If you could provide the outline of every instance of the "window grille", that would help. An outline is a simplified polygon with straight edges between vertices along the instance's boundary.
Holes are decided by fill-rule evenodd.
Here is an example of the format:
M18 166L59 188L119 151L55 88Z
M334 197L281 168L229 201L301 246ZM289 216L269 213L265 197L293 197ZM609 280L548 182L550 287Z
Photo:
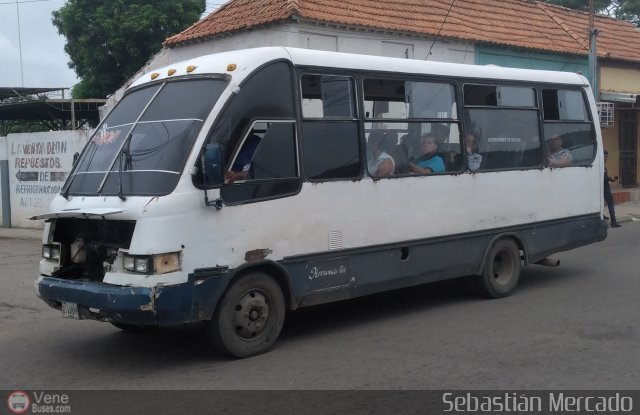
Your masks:
M614 125L614 102L598 102L597 107L600 120L600 124L602 128L612 128Z

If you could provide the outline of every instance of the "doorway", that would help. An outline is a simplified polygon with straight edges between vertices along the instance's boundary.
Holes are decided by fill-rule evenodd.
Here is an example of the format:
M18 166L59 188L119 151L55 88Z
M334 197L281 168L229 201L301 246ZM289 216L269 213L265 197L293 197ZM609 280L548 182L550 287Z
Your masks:
M621 187L633 187L637 186L637 133L638 126L637 119L637 110L633 109L621 109L619 112L619 140L620 158L619 162L620 170L620 181Z

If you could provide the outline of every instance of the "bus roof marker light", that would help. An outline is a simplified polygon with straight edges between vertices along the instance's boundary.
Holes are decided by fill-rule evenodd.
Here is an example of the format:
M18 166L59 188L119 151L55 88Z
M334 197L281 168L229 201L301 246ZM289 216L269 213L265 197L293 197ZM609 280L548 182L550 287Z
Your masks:
M151 74L151 80L155 80L159 75L159 73L155 72Z
M197 67L194 65L189 65L186 70L188 74L189 73L190 73L194 71Z
M231 72L235 70L237 67L237 65L232 63L233 64L228 64L227 67L227 71Z
M176 70L174 69L169 69L167 73L169 77L170 76L171 76L176 73Z

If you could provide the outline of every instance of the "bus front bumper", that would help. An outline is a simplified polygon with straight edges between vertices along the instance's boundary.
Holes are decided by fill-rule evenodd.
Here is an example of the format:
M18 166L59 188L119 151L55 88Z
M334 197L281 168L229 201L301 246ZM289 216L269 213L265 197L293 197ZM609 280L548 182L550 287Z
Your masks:
M144 326L160 325L164 326L182 324L210 319L225 278L211 278L197 283L191 282L176 285L149 287L137 287L119 286L98 282L88 282L41 276L36 281L36 294L51 307L62 310L65 303L65 310L77 310L77 313L63 312L63 316L70 318L87 319Z

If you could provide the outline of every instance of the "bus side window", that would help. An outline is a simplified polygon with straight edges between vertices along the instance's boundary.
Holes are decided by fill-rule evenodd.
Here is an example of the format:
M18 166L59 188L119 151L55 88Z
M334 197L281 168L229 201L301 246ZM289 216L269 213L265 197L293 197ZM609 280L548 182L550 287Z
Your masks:
M595 135L591 125L584 97L581 91L556 89L543 89L542 94L543 99L544 131L545 140L547 144L547 162L550 167L577 166L591 165L595 157L596 151ZM562 156L571 160L570 164L565 163L560 164L556 161Z
M294 194L298 190L300 182L297 165L297 156L294 121L256 121L244 139L240 148L236 153L230 166L225 174L225 185L222 189L222 198L225 203L243 203Z
M252 159L248 179L255 180L261 180L285 178L294 178L298 176L297 172L295 142L295 138L294 123L273 122L267 124L267 128L263 135Z
M464 88L465 121L467 131L474 131L480 138L479 147L482 160L479 170L495 170L538 167L542 165L542 149L539 137L538 115L535 90L530 87L495 85L481 85L467 84Z
M345 76L305 74L301 78L301 103L303 116L302 133L303 160L305 176L312 181L353 179L361 176L361 164L358 127L356 115L356 104L354 80Z

